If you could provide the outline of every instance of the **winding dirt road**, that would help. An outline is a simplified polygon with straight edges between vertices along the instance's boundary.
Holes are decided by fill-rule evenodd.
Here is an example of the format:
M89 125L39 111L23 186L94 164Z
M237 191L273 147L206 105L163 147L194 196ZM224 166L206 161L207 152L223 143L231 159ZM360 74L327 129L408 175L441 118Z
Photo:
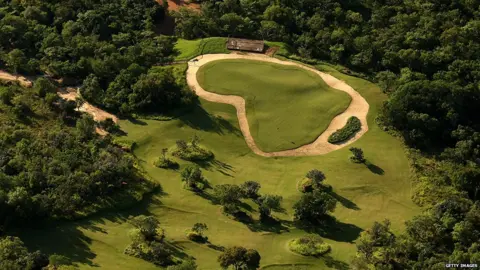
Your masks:
M351 87L344 82L330 75L304 65L295 62L285 61L259 54L210 54L200 56L195 59L190 61L187 71L187 83L196 93L200 97L208 101L233 105L236 109L240 127L246 142L250 149L255 153L261 156L268 157L291 156L309 156L326 154L346 146L354 142L368 131L367 115L369 109L369 105L363 97ZM347 109L333 119L325 131L312 143L294 149L275 152L264 152L257 146L251 134L246 113L245 101L243 97L231 95L221 95L206 91L200 85L197 80L197 72L200 67L212 61L225 59L247 59L263 61L286 65L291 65L306 69L317 74L332 88L345 92L351 96L352 100ZM332 144L328 143L328 137L337 130L343 127L350 116L355 116L360 119L362 126L361 130L355 134L355 136L344 142L339 144Z

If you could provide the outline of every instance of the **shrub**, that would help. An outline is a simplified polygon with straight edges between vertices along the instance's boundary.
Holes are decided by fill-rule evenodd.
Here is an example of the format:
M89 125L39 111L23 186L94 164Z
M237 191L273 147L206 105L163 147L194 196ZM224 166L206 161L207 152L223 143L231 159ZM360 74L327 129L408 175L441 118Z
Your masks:
M196 242L205 242L207 238L200 234L196 232L190 230L188 231L187 231L186 235L189 240Z
M331 135L329 136L328 141L330 144L338 143L342 142L350 138L357 132L361 129L361 123L360 121L357 117L353 116L348 119L348 120L346 125L342 128L336 131Z
M114 144L119 146L120 147L124 150L129 152L133 150L136 144L136 142L132 140L122 139L115 138L113 141Z
M175 169L179 167L179 164L173 160L167 158L161 157L159 157L155 162L154 160L154 165L157 167L167 169Z
M116 133L120 131L120 127L114 122L112 118L108 118L104 120L99 122L99 127L110 133Z
M211 159L215 156L212 152L201 147L196 144L196 141L191 140L193 141L190 143L188 143L182 140L180 140L176 142L176 148L173 152L172 155L173 155L184 160L191 161L202 161Z
M355 163L365 163L366 161L366 159L364 157L363 150L359 148L352 147L352 148L348 149L352 152L352 156L350 158L351 161Z
M308 178L305 178L300 181L299 181L297 185L297 189L301 192L305 193L308 192L312 192L313 190L313 182L312 180Z
M319 256L325 254L331 250L331 248L329 244L323 242L322 238L311 236L307 237L304 237L291 240L288 244L290 250L296 253L306 256Z
M185 167L181 173L182 180L185 184L185 187L196 191L200 191L204 189L205 187L205 180L200 169L201 168L196 165L192 165Z

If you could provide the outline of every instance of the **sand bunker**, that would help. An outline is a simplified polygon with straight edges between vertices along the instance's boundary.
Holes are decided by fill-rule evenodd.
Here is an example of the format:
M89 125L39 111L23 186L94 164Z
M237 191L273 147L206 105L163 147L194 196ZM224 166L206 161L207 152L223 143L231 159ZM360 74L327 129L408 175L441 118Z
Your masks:
M285 61L259 54L210 54L200 56L189 62L189 66L187 72L187 83L196 93L200 97L208 101L233 105L236 109L239 122L240 128L250 149L256 154L267 157L286 156L309 156L326 154L346 146L356 141L364 134L368 131L367 115L369 109L369 105L363 97L351 87L344 82L330 75L307 66L295 62ZM313 72L317 74L324 80L326 84L335 89L345 92L351 96L352 100L347 109L333 119L325 131L312 143L294 149L275 152L265 152L259 149L254 140L251 134L247 118L244 98L232 95L222 95L209 92L203 89L198 82L196 74L200 67L212 61L225 59L247 59L270 62L279 64L296 66ZM344 142L337 144L330 144L327 138L337 130L343 127L351 116L355 116L360 119L362 126L360 131L355 134L355 136Z

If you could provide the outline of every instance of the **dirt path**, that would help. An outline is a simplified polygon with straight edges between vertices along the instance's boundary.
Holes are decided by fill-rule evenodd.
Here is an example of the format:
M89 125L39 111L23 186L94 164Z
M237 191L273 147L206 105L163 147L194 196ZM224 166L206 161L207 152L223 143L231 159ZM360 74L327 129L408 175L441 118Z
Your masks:
M236 109L240 127L247 144L253 152L259 155L267 157L284 156L309 156L326 154L351 144L368 131L367 115L369 109L369 105L363 97L351 87L344 82L330 75L304 65L295 62L285 61L259 54L210 54L198 57L195 61L190 61L187 73L187 84L194 90L198 96L209 101L233 105ZM317 74L331 87L345 92L351 96L352 100L348 108L342 113L336 116L331 122L325 131L313 142L295 149L276 152L265 152L259 149L251 135L246 113L244 98L232 95L221 95L206 91L199 84L197 80L196 74L200 67L209 62L223 59L247 59L265 61L280 64L297 66L313 72ZM352 138L340 144L332 144L328 143L328 137L337 130L343 127L350 116L355 116L359 118L362 124L361 130Z
M25 87L32 87L33 83L30 80L23 76L19 75L13 75L4 71L1 71L0 69L0 80L9 81L15 81L19 82L19 84Z
M118 123L118 118L114 115L107 112L85 101L78 109L78 111L90 114L96 122L99 122L110 118L116 123ZM21 86L28 87L33 87L33 81L23 76L17 75L18 76L0 70L0 80L9 81L15 81L19 82ZM57 94L63 99L75 101L80 95L77 87L67 87L65 88L59 88ZM104 136L109 133L104 130L97 127L96 130L98 134Z

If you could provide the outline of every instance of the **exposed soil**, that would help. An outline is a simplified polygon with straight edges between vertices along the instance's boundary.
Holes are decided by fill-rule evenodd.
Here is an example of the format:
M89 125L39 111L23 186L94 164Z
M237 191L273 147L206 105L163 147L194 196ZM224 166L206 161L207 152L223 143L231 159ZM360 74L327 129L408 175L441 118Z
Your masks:
M200 4L196 3L191 3L190 1L182 0L167 0L168 6L168 10L171 11L176 11L180 9L182 7L187 7L195 10L199 10L200 8ZM161 3L163 1L161 0L156 0Z
M80 107L78 110L81 112L83 112L87 113L91 115L95 121L100 122L110 118L116 123L118 123L118 118L114 115L94 106L87 102L84 102ZM75 101L80 95L79 96L78 88L67 87L67 88L60 91L58 93L59 96L64 99L69 100Z
M85 101L78 109L78 111L87 113L91 115L95 121L99 122L110 118L116 123L118 123L118 118L114 115L107 112ZM17 75L13 75L4 71L0 71L0 80L9 81L17 81L23 86L28 88L33 86L33 81L23 76ZM78 88L66 87L68 88L59 88L57 94L63 99L75 101L79 95ZM96 132L104 137L108 132L104 130L97 127Z
M363 97L351 87L344 82L328 74L295 62L284 61L261 54L242 53L244 54L211 54L196 58L195 62L190 60L187 72L187 84L195 91L197 95L209 101L233 105L236 109L239 122L240 128L250 149L256 154L267 157L284 156L306 156L326 154L349 145L357 140L368 131L367 115L369 109L369 105ZM350 104L345 111L335 117L324 132L312 143L294 149L276 152L265 152L259 149L254 140L251 134L247 118L244 98L232 95L221 95L206 91L198 83L196 74L200 67L210 62L224 59L249 59L269 62L286 65L293 65L308 70L317 74L332 88L345 92L351 96L352 100ZM362 126L360 131L355 134L355 136L344 142L337 144L332 144L328 143L328 137L337 130L345 126L347 121L351 116L355 116L360 119Z
M266 50L265 54L268 56L273 57L277 51L278 51L279 47L270 47Z
M30 80L23 76L19 75L14 75L0 70L0 80L9 81L16 81L21 85L25 87L32 87L33 83Z

